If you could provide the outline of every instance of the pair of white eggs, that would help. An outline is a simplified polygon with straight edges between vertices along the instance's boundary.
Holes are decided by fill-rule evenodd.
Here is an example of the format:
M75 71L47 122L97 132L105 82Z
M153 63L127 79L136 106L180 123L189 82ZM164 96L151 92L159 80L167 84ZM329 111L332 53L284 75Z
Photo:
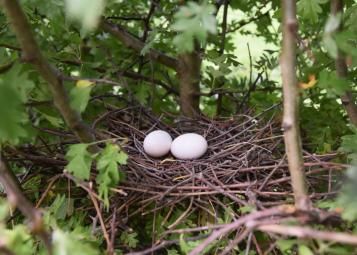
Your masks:
M208 146L206 139L202 136L194 133L187 133L179 136L172 141L170 134L165 131L161 130L158 130L151 132L145 137L143 145L145 153L153 157L161 157L165 155L171 150L172 155L178 159L188 160L193 159L197 159L204 155L207 150Z

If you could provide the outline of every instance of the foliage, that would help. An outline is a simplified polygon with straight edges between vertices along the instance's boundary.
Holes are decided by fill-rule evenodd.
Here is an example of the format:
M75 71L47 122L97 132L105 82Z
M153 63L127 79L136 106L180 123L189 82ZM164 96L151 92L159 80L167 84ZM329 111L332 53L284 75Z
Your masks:
M279 63L281 38L281 1L255 1L251 0L229 1L227 27L223 27L223 1L166 1L120 0L20 0L21 5L27 16L43 55L48 60L65 87L70 105L85 122L101 134L111 133L104 124L106 113L114 112L129 125L131 118L141 116L120 116L120 108L142 106L152 109L157 116L163 113L178 115L180 100L177 70L161 63L159 53L176 59L188 52L197 51L202 61L200 77L200 108L207 117L231 117L237 113L258 114L273 106L273 110L264 116L280 121L282 114L280 104L282 99ZM157 209L150 203L144 206L155 212L155 218L151 215L140 215L141 205L136 208L121 208L111 190L125 179L125 165L129 159L117 140L97 141L93 143L79 143L53 103L53 97L46 81L33 67L31 62L24 63L19 43L1 9L0 19L0 153L13 158L8 164L21 178L22 186L31 201L35 204L44 193L45 187L49 187L41 203L46 224L51 229L56 255L104 254L105 242L96 223L95 212L90 210L91 202L83 190L59 177L65 169L80 182L88 182L101 200L101 209L117 208L129 214L137 213L131 223L122 218L124 229L119 229L115 241L118 254L152 245L176 221L180 221L179 228L197 227L208 219L202 219L197 211L180 220L186 208L175 208L172 213L166 208ZM301 88L300 119L304 149L312 153L332 153L339 148L341 155L335 161L352 163L338 199L321 200L316 205L329 210L343 210L343 217L349 221L349 227L341 226L336 230L356 229L357 207L355 200L357 177L357 131L352 128L340 98L347 90L356 95L357 51L357 6L354 0L345 0L345 14L330 15L330 3L326 0L297 0L299 28L297 62L298 81ZM23 217L11 211L8 204L0 202L0 243L18 254L46 254L43 245L30 232ZM353 254L350 247L335 244L288 239L277 241L280 254ZM59 165L48 165L45 170L17 161L16 154L19 150L23 153L37 147L46 148ZM167 239L180 241L166 249L168 254L185 254L202 241L189 241L193 234L168 234ZM144 45L137 51L134 45L127 45L102 29L101 20L108 20ZM235 208L224 202L226 208L221 211L217 209L217 223L232 222L232 210L243 215L255 209L250 206ZM343 79L338 74L334 62L339 50L345 54L348 72ZM208 247L209 252L218 253L227 246L228 240L222 239ZM271 241L268 237L261 233L259 242L263 246ZM100 150L94 154L88 148L97 144ZM235 254L246 254L242 247L235 247ZM106 221L111 217L104 212ZM47 185L54 179L52 187ZM337 29L343 23L343 30Z
M108 143L105 149L100 153L98 157L97 166L99 173L97 176L96 180L99 185L98 190L99 188L99 194L104 201L105 204L108 208L109 204L108 195L111 188L117 186L118 182L123 180L124 178L123 172L118 170L118 166L126 164L128 156L116 145Z
M207 39L208 33L215 34L216 32L216 18L212 15L215 10L214 6L207 4L199 5L193 2L188 2L187 6L181 7L179 11L175 15L176 22L172 25L173 30L180 33L173 39L173 43L177 46L179 52L192 52L194 48L194 40L196 39L203 44L205 44Z

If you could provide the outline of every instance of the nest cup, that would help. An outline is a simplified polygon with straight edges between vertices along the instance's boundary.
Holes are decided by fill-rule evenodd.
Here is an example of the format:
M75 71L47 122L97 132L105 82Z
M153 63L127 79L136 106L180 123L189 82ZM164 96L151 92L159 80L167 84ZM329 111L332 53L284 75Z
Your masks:
M113 196L113 206L122 205L121 208L131 208L130 217L139 213L145 215L169 206L181 206L191 211L199 208L207 208L207 202L215 208L227 209L225 203L235 204L238 208L249 204L260 208L291 202L293 197L290 185L290 180L288 168L284 153L283 137L279 123L272 118L266 120L262 115L253 117L248 115L238 115L232 118L222 118L213 120L203 117L199 119L182 119L175 122L173 116L162 116L158 118L145 108L128 108L110 112L101 120L113 137L129 137L128 141L123 147L129 156L128 164L122 169L126 175L126 180L117 187L117 191L128 196ZM169 155L158 159L147 156L143 149L143 141L146 134L157 129L165 130L174 138L181 134L188 132L194 132L206 137L208 144L208 149L204 156L195 160L178 160ZM327 161L335 155L318 156L305 153L304 157L309 185L313 192L314 183L321 182L321 171L326 171ZM212 209L203 209L212 214ZM313 177L320 172L319 179ZM318 190L314 196L319 197ZM329 185L327 180L323 186ZM151 209L154 203L156 209Z

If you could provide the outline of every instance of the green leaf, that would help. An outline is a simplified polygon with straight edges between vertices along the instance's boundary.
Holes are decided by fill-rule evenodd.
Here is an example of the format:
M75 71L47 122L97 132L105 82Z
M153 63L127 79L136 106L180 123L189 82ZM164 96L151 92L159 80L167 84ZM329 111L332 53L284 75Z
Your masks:
M55 229L52 234L52 238L54 249L54 254L57 255L84 255L82 254L91 255L99 255L99 252L89 243L84 239L84 240L79 239L78 237L79 236L74 233L68 232L64 232L59 229Z
M85 31L89 31L95 29L97 26L105 6L105 0L65 0L65 8L67 16L71 19L77 21L81 23L82 27Z
M318 15L322 13L322 9L321 5L322 5L328 2L328 0L300 0L297 5L298 11L303 17L304 19L309 20L313 23L316 23L318 20Z
M69 198L65 198L67 197L63 194L62 195L58 194L50 207L48 211L53 215L55 219L57 219L62 220L66 218L66 216L70 216L73 212L73 199Z
M78 85L71 89L70 94L70 98L71 106L75 109L81 113L86 109L88 102L90 98L90 94L93 87L92 85L86 86L78 86Z
M68 151L65 156L69 163L66 167L66 169L76 177L83 180L88 180L90 176L90 171L92 162L92 158L91 154L87 151L88 145L89 144L76 144L70 146Z
M178 251L173 249L169 249L168 251L167 249L167 255L179 255Z
M350 89L350 84L348 80L338 77L337 76L335 71L331 72L331 71L324 70L320 73L319 77L318 86L327 90L327 95L331 97L340 96L344 94L346 90Z
M194 45L194 40L196 39L203 44L206 43L206 40L209 33L214 35L217 31L216 26L216 20L213 14L215 10L215 6L205 3L205 2L200 5L194 2L188 2L186 6L182 6L179 10L175 15L175 21L171 26L173 30L179 32L174 38L173 42L176 46L179 52L189 52L193 51Z
M276 243L280 250L284 252L285 251L287 251L293 248L293 246L297 244L298 243L297 240L292 240L282 239L278 239Z
M7 142L14 144L19 143L21 139L28 136L28 131L26 127L29 121L24 105L27 101L28 95L34 86L33 82L28 79L28 73L22 71L20 65L14 65L10 70L0 77L0 144Z
M298 251L299 255L314 255L314 254L311 250L310 248L305 245L299 245L298 247Z
M31 237L31 236L26 226L21 224L17 224L13 229L3 229L3 231L0 227L0 235L2 238L2 246L7 248L13 253L11 254L22 255L29 255L29 250L30 251L34 251L35 250L35 246L34 241Z
M103 199L106 206L109 207L109 200L108 200L110 188L115 187L119 181L123 179L124 175L119 169L119 165L123 165L126 164L128 158L127 154L120 150L119 146L109 143L108 142L104 150L102 150L98 156L97 163L97 168L99 172L96 178L96 180L99 185L98 189L99 191L99 196Z
M10 206L6 200L4 199L0 199L0 222L4 220L5 220L5 218L9 215L10 211L10 207L8 206Z
M151 50L156 40L157 34L157 30L154 30L150 32L145 45L142 49L140 53L140 55L146 56L145 55Z
M123 231L120 237L120 239L121 241L130 248L136 248L139 241L137 238L138 234L135 232Z
M338 49L337 44L334 38L330 35L327 35L323 37L323 41L322 41L324 46L328 53L332 58L336 59L338 54Z

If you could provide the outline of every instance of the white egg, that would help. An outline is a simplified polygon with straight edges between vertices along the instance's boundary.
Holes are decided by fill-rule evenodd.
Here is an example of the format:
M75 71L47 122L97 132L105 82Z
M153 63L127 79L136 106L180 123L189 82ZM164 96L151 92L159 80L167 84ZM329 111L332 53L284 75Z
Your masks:
M194 133L189 133L181 135L175 139L174 140L171 145L171 152L176 158L181 159L197 159L204 155L207 150L208 146L206 139L202 136Z
M161 157L167 154L170 150L171 145L172 141L170 134L165 131L161 130L155 130L157 131L150 132L145 138L143 143L144 151L149 155L153 157Z

